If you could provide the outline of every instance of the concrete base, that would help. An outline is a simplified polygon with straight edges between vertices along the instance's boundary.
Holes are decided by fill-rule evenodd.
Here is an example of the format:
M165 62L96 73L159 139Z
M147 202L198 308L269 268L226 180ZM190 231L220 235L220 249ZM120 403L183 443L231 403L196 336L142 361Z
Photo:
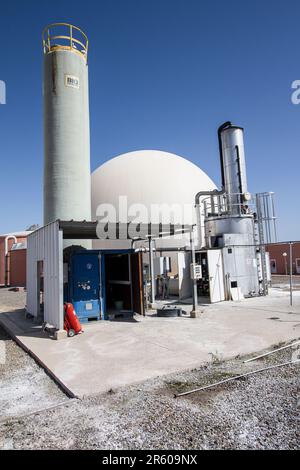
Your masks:
M55 340L59 340L66 339L68 337L67 332L66 330L56 330L54 333L54 338Z
M30 320L24 320L24 310L14 311L1 306L0 322L30 354L34 356L61 385L73 396L83 397L177 371L195 368L204 363L210 362L213 354L224 359L240 356L263 350L273 345L300 337L300 292L294 292L294 307L289 307L289 293L273 290L270 296L244 300L240 302L224 302L205 307L205 312L198 317L192 319L186 316L174 318L158 318L153 312L145 317L137 316L132 320L114 322L104 321L86 323L83 334L70 338L54 341ZM193 306L183 305L184 310L190 313Z
M159 308L161 308L162 304L163 303L157 302L153 302L155 303L149 303L148 306L149 304L149 309L154 310L155 310Z
M190 315L191 318L199 318L201 315L202 313L203 315L204 311L199 309L195 309L197 310L191 310Z

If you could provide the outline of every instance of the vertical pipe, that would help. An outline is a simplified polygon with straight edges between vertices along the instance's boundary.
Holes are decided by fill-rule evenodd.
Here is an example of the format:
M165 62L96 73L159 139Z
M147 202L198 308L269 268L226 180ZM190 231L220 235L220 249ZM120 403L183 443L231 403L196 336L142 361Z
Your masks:
M104 319L103 310L103 303L102 288L103 290L102 281L102 256L100 252L99 252L98 256L98 260L99 278L99 294L100 312L100 320L102 320Z
M48 28L47 32L48 44L48 50L47 51L49 52L51 48L50 37L50 32Z
M203 243L202 231L201 218L201 207L200 203L195 205L196 211L197 228L198 242L198 246L201 247L202 247ZM204 235L205 237L205 234Z
M151 303L154 304L155 302L155 285L153 259L153 241L150 236L149 239L149 265L150 271L151 289Z
M196 311L198 307L197 288L197 280L195 279L193 279L193 311ZM194 264L196 263L195 252L194 240L194 236L193 229L190 233L190 242L192 258L192 263Z
M131 308L132 312L134 310L133 303L133 292L132 277L131 260L131 254L128 254L128 268L129 272L130 290Z
M10 286L10 264L9 243L8 245L9 239L13 239L14 243L17 243L17 239L14 235L10 235L5 238L5 257L4 278L4 282L5 286Z
M292 307L293 303L293 257L292 259L293 254L292 245L293 245L291 241L289 244L289 248L290 266L290 304Z
M213 215L215 212L215 203L214 196L210 196L210 211Z

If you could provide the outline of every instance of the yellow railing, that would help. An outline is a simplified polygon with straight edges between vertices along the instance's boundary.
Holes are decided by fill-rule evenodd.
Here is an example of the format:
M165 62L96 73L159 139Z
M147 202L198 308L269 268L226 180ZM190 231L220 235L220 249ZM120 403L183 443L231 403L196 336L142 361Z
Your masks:
M56 23L49 25L43 30L42 37L44 55L52 51L61 49L66 50L71 50L82 55L87 62L88 48L88 39L84 32L77 27L67 23Z

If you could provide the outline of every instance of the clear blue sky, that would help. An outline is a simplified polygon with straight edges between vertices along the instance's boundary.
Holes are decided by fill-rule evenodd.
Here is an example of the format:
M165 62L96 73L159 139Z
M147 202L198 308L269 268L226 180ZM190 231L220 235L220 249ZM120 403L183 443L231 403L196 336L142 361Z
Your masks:
M300 239L298 196L300 160L300 107L291 103L291 82L300 78L299 39L300 2L287 0L283 2L247 0L208 1L194 0L131 0L67 1L51 2L6 0L1 3L0 18L1 53L0 58L0 79L5 80L7 87L7 105L0 105L0 190L1 202L0 233L23 229L32 224L42 222L42 181L43 159L42 120L42 60L41 31L46 24L59 21L70 22L82 28L88 35L90 42L89 64L90 68L91 164L93 170L106 160L121 153L139 149L161 149L184 156L199 165L216 183L220 183L219 161L216 130L223 121L228 120L245 127L245 140L249 188L250 192L275 191L278 216L279 237L283 240Z

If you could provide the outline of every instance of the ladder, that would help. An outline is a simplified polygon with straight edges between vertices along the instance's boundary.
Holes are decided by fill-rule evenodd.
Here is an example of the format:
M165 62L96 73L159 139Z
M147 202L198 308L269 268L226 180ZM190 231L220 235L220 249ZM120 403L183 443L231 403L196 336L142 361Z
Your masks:
M254 224L254 236L255 242L259 248L257 257L258 273L259 278L262 282L262 295L267 295L268 293L267 265L266 251L265 247L264 236L264 220L263 216L259 196L257 194L256 199L257 219Z

